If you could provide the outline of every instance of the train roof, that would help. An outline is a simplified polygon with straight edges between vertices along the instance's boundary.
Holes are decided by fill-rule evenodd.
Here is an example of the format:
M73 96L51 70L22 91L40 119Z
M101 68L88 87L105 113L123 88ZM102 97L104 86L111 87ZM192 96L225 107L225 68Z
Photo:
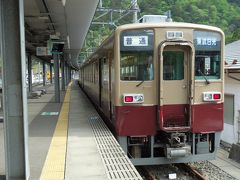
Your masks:
M89 60L93 57L95 52L98 52L98 50L102 48L107 42L111 42L111 39L115 37L114 36L115 34L119 34L122 31L133 29L152 28L184 28L195 29L204 30L215 31L220 32L224 37L224 33L220 28L212 26L207 25L190 23L178 22L162 22L158 23L139 23L127 24L119 26L111 33L108 38L106 38L96 50L96 51L88 57L87 56L87 60L80 66L83 66L88 63L88 59Z
M222 30L220 28L212 26L200 24L187 23L181 22L161 22L159 23L139 23L127 24L119 26L116 29L116 31L121 31L129 29L133 29L150 28L160 28L164 27L175 28L184 28L201 29L208 30L217 31L223 34L224 34Z

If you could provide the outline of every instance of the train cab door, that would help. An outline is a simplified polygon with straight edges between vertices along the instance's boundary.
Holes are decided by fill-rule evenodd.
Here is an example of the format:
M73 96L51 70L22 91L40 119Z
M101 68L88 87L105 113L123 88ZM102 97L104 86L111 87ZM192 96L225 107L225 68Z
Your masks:
M191 105L192 93L192 87L191 80L193 76L192 71L193 67L192 60L192 48L191 44L180 42L165 42L160 46L159 57L160 72L159 79L159 119L160 129L166 131L188 131L190 128L191 119L190 110Z

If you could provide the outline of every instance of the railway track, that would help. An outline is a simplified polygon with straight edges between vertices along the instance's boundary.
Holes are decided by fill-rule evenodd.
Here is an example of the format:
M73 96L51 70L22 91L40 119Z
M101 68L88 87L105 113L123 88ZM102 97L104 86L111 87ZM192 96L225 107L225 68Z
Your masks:
M162 180L167 179L188 180L237 180L237 179L231 176L231 175L224 171L219 168L208 161L205 161L201 162L194 163L180 164L161 165L149 166L143 166L138 168L138 170L142 176L144 180Z
M198 180L206 180L206 177L205 177L200 173L192 166L188 164L178 164L176 165L180 167L187 172L194 178Z
M143 179L148 180L170 179L187 180L206 180L206 178L201 174L197 171L191 166L187 164L173 164L171 165L167 165L149 166L142 166L140 170L138 170L142 173Z

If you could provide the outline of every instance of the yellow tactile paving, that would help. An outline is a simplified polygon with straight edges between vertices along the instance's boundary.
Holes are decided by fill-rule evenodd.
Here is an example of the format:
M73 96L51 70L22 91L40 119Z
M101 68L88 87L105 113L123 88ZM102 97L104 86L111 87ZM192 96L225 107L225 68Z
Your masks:
M55 130L46 159L42 171L40 178L40 180L63 180L64 178L66 151L67 139L68 121L69 107L70 99L71 83L70 83L66 92L63 104L62 105L61 110Z

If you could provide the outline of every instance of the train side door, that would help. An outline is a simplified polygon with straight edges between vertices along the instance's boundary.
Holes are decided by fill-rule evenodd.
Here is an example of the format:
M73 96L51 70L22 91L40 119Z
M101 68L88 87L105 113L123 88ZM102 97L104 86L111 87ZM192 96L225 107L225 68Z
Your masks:
M109 68L108 66L109 70L108 76L109 78L109 86L108 84L109 88L109 92L108 90L109 94L109 116L110 118L108 119L112 120L112 112L111 114L112 110L112 85L111 81L112 83L112 76L111 78L112 71L111 73L112 65L112 52L110 52L108 53L109 63Z
M103 69L103 59L101 59L103 58L99 59L99 107L101 107L102 99L102 88L103 80L102 76L104 75L102 75L103 71L102 73Z
M107 56L103 56L103 58L101 60L101 65L100 70L101 68L100 76L101 80L100 87L100 106L102 110L107 116L108 118L109 114L109 58L108 60Z
M191 73L192 66L191 59L191 54L192 50L190 46L183 45L179 43L169 42L170 43L165 42L160 48L160 67L159 98L160 96L159 105L160 114L159 117L160 125L160 129L167 131L171 131L182 130L187 131L190 127L190 105L192 94L190 81L192 76Z

